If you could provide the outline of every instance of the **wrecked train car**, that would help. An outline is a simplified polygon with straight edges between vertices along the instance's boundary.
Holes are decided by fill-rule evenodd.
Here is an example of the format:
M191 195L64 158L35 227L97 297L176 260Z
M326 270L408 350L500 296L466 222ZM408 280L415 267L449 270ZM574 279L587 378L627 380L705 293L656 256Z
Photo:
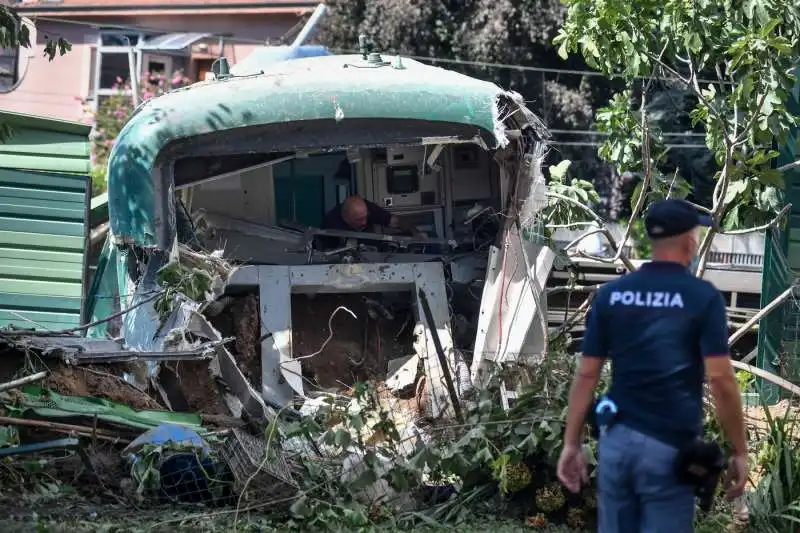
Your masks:
M361 378L385 382L387 390L416 399L414 407L433 419L454 416L459 397L481 382L497 363L527 361L546 349L546 315L540 298L553 254L526 229L545 202L545 185L540 168L548 136L547 128L525 106L521 96L490 83L400 57L388 59L372 54L307 58L268 66L262 73L246 76L224 75L144 102L121 132L110 157L108 175L110 233L89 298L92 316L97 321L126 309L132 310L91 330L90 336L123 338L125 347L149 359L147 376L173 408L179 409L189 397L180 365L163 364L176 353L209 355L211 373L233 415L259 416L317 394L345 389ZM356 193L427 234L426 238L400 235L381 227L358 232L319 229L325 213ZM338 237L342 246L324 250L317 245L320 237Z

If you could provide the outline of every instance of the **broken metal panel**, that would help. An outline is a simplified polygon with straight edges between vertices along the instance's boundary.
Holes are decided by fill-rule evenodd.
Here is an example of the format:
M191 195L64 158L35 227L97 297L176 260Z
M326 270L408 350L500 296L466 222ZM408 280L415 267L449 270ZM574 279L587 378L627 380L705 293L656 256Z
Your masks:
M125 342L128 349L142 353L175 351L180 352L188 347L194 350L202 349L204 357L210 357L209 370L215 381L224 384L223 400L233 416L240 417L245 410L253 419L268 420L274 419L274 411L267 406L242 373L229 351L225 348L222 336L207 320L201 313L203 304L178 296L172 313L162 321L155 309L153 300L136 307L125 315ZM142 282L138 285L133 305L152 294L151 276L145 275ZM160 368L156 361L150 360L148 364L150 375L165 398L169 392L161 389L157 381ZM200 344L190 343L185 339L188 333L207 342ZM212 394L217 391L208 391Z

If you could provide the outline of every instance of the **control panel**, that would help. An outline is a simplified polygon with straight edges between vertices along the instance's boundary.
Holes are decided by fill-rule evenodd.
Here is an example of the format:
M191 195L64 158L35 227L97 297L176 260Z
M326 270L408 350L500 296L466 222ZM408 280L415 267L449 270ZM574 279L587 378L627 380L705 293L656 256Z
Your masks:
M375 181L375 202L387 209L404 208L413 208L442 205L441 184L442 180L440 171L426 172L425 157L425 146L413 147L387 148L385 159L377 159L373 166L373 174Z

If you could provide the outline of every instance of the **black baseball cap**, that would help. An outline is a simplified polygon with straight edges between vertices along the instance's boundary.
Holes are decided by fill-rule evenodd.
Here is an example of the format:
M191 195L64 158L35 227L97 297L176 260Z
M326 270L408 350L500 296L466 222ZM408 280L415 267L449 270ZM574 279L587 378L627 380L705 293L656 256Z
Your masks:
M645 225L648 236L653 239L667 238L685 233L699 226L712 227L712 220L710 216L699 212L696 208L686 201L678 199L668 199L651 205L645 217Z

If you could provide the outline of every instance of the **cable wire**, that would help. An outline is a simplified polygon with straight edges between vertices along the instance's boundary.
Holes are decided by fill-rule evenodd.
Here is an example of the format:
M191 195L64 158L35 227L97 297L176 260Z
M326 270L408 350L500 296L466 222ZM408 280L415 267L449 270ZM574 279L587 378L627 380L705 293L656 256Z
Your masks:
M444 58L432 56L423 56L400 53L399 55L406 58L421 61L428 61L436 63L455 64L459 65L511 70L561 74L587 76L608 78L605 74L598 71L570 69L564 69L549 67L542 67L518 64L496 63L491 62ZM633 79L639 79L665 81L678 81L673 78L660 76L637 76ZM712 84L734 85L734 82L717 80L717 81L698 79L698 83ZM336 53L351 54L360 54L360 51L345 49L335 49ZM386 52L381 52L387 55L395 55L394 53Z

